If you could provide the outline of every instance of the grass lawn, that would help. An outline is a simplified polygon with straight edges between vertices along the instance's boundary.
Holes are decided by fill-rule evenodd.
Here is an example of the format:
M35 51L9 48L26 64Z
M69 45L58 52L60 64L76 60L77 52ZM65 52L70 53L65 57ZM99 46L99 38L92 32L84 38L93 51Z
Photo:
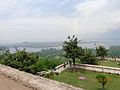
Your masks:
M100 61L99 60L98 65L107 66L120 68L120 65L117 64L117 61Z
M96 80L96 75L100 74L99 73L90 71L78 70L72 71L74 70L67 70L63 71L60 75L56 75L51 79L66 83L70 84L74 86L82 88L86 90L104 90L102 89L101 88L101 84L97 82L99 81ZM105 87L105 90L120 90L120 75L104 74L107 75L108 79L109 78L113 80L109 80L107 83ZM79 80L80 75L81 76L85 76L87 78L84 80Z

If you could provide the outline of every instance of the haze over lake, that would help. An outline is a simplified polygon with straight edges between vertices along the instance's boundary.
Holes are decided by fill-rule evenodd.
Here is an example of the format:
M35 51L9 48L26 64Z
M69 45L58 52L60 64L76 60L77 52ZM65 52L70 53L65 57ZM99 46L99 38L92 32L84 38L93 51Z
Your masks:
M19 43L9 44L11 43L7 44L0 44L0 46L2 46L8 48L11 52L15 52L16 49L15 48L19 49L20 50L25 49L30 52L38 52L42 50L43 49L48 49L53 48L58 49L62 49L62 46L63 42L45 42L47 43L40 42L42 43L36 42L25 42L23 43ZM106 47L107 49L111 47L109 46L120 46L120 40L81 40L81 42L79 42L79 45L83 47L84 48L95 48L100 45L102 45Z

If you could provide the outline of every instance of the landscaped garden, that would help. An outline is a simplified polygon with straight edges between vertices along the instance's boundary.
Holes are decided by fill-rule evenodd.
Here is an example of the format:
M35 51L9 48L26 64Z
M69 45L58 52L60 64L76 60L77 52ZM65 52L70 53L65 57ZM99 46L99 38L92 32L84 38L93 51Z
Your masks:
M70 84L74 86L84 88L86 90L120 90L119 85L120 87L120 76L118 75L109 74L105 74L108 78L108 80L106 84L105 89L103 89L101 88L101 84L97 81L96 76L97 75L101 73L89 71L83 70L74 70L76 71L68 69L64 71L59 75L56 75L51 79L66 83ZM80 79L80 77L85 77L84 79Z
M49 49L51 50L42 50L42 52L31 53L26 51L25 49L23 50L16 50L16 52L12 53L8 50L2 51L0 55L0 64L3 64L17 69L37 75L55 80L73 85L74 86L82 88L86 90L119 90L120 81L120 77L119 75L107 74L101 74L97 72L95 72L84 70L76 70L76 66L75 68L76 63L84 64L97 65L113 67L117 67L120 68L119 63L118 61L114 61L104 60L107 55L107 51L105 47L103 46L97 46L94 54L91 49L87 48L83 48L79 46L78 45L78 41L77 37L73 36L73 37L68 36L68 40L64 41L63 46L63 50ZM68 69L64 71L61 73L58 71L57 73L56 66L57 66L64 63L65 66L63 67L67 66L65 64L66 61L69 62L70 66L73 65L73 67L72 69ZM105 85L105 89L103 89L104 87ZM99 57L99 61L98 59Z

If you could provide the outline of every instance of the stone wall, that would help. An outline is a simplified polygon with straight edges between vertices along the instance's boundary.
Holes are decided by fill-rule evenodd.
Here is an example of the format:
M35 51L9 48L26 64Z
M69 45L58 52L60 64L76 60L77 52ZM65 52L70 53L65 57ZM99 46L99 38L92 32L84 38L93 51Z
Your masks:
M32 75L32 74L17 70L17 69L12 68L8 66L5 66L0 64L0 74L3 75L4 75L4 76L16 81L16 82L20 83L25 86L32 88L35 90L84 90L82 89L78 88L71 86L73 85L67 85L69 84L62 83L48 79L40 77L41 76Z
M87 70L98 72L107 73L115 74L119 74L120 76L120 68L113 67L103 66L96 65L82 64L77 64L76 63L75 68ZM70 67L69 66L69 68L70 68Z

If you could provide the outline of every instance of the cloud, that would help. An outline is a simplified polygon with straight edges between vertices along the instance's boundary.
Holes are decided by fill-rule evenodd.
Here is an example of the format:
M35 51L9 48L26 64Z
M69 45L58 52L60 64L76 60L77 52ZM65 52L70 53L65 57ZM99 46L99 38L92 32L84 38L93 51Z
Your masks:
M70 35L75 34L80 38L86 39L89 38L96 38L96 36L101 35L115 29L120 27L120 0L110 0L112 1L106 0L0 0L0 35L3 39L0 39L4 41L4 38L7 37L6 40L7 41L11 40L6 36L10 36L9 35L13 37L12 41L18 40L22 41L23 39L26 40L31 40L33 41L39 38L41 39L45 34L48 38L45 37L44 41L45 40L49 40L50 38L54 40L57 40L58 38L62 40L65 35Z
M58 16L56 17L50 17L34 18L28 18L16 19L4 20L1 22L0 23L0 30L5 30L16 29L16 30L21 28L22 30L22 28L33 29L42 30L46 29L46 30L50 29L50 30L54 29L58 30L56 29L60 29L69 30L67 31L72 30L77 30L79 26L78 25L78 20L75 18L66 18Z
M81 13L88 16L92 14L96 14L94 13L99 10L104 8L107 1L108 0L86 0L82 3L80 3L75 6L76 7L76 11L79 13Z
M0 33L1 31L0 36L2 41L11 42L16 41L14 40L21 41L53 41L60 40L65 38L69 35L74 34L77 32L78 28L79 27L77 21L79 21L75 18L66 18L62 17L58 16L60 17L56 16L58 17L52 17L36 18L27 18L7 20L3 20L0 24ZM9 35L12 38L8 39Z
M84 33L92 33L90 32L97 33L104 33L110 31L112 29L117 28L120 24L120 19L119 21L120 15L120 7L118 10L118 6L117 8L116 4L113 4L111 7L111 3L115 2L112 0L111 1L113 2L111 2L108 0L85 0L84 2L80 3L75 6L76 10L76 12L78 15L80 27L81 30L84 30Z

